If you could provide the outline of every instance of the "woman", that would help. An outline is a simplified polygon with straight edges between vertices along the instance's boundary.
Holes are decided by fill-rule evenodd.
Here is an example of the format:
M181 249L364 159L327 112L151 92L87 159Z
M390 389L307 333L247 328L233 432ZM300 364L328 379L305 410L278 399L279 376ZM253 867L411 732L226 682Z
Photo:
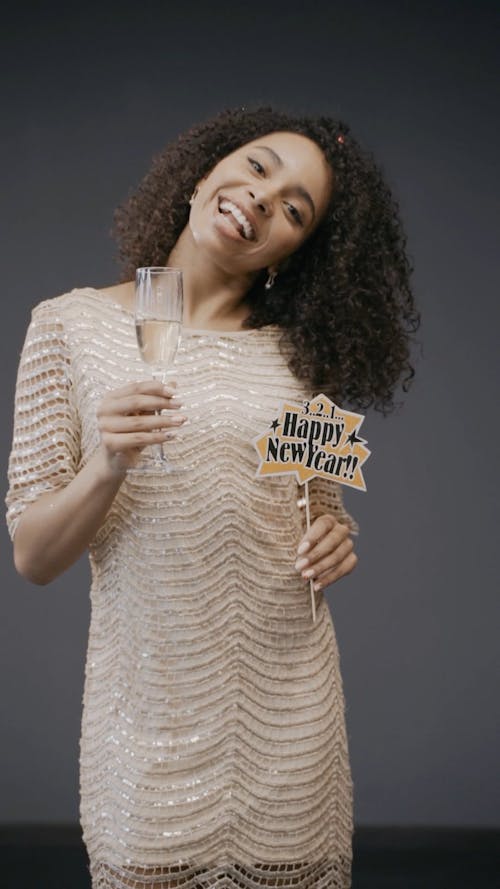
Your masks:
M311 482L312 525L306 534L297 483L291 476L256 479L257 456L251 440L269 425L282 399L298 401L323 391L337 402L389 411L397 381L410 382L409 335L417 325L398 209L374 161L362 151L344 124L325 118L303 120L263 108L226 112L182 136L156 159L150 172L115 217L125 271L118 286L98 290L87 286L39 304L34 310L19 369L13 448L9 467L8 518L17 570L31 581L44 584L60 574L88 548L93 574L80 755L81 820L94 887L193 887L252 886L349 887L352 851L352 789L338 651L331 617L321 590L352 571L356 563L351 536L359 530L344 508L338 483ZM184 271L185 319L176 365L176 388L152 382L138 355L133 322L133 272L143 265L172 265ZM165 440L175 471L154 476L127 472L146 446ZM317 594L317 621L312 623L308 588L312 576Z

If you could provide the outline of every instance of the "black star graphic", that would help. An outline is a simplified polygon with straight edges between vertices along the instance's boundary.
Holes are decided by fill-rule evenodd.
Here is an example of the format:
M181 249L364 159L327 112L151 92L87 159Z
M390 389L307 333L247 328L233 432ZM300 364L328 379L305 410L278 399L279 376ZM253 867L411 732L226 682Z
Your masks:
M270 424L270 428L275 432L280 425L277 418Z
M352 447L357 442L363 442L365 441L361 438L357 437L356 432L357 434L358 429L354 429L347 437L346 440L351 446Z

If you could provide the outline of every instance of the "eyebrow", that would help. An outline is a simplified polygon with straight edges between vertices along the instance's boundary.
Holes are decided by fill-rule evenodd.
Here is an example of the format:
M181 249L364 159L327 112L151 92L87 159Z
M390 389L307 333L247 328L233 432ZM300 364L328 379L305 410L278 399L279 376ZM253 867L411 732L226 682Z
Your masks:
M313 218L316 216L316 209L311 196L307 190L302 186L294 186L291 190L291 192L302 198L308 205L312 213ZM284 165L282 158L269 146L257 145L256 148L266 151L268 154L275 167L283 167Z

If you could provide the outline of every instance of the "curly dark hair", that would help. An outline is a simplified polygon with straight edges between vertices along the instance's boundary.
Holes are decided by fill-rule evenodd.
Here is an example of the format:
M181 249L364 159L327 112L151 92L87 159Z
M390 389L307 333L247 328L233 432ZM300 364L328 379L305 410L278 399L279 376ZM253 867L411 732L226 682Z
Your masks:
M282 330L282 342L292 372L314 391L327 393L339 406L348 400L354 409L371 407L386 414L395 408L394 391L401 377L403 392L407 392L415 372L410 362L410 336L420 326L420 313L416 310L409 280L413 269L405 252L406 242L398 207L380 169L370 153L362 149L345 123L328 117L293 116L269 107L228 110L183 134L153 159L153 165L138 187L115 212L113 234L118 243L122 269L121 281L133 279L137 266L163 265L188 221L190 197L196 185L223 157L256 138L277 131L295 132L311 139L321 148L334 173L334 190L325 217L304 244L283 264L272 290L265 290L266 270L259 275L247 296L251 310L245 326L257 328L276 323Z

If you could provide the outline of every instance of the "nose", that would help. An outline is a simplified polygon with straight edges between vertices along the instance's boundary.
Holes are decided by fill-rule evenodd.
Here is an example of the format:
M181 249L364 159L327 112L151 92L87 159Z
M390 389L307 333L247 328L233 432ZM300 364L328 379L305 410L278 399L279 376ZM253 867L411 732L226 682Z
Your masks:
M272 211L272 199L270 195L268 195L261 191L257 194L255 191L249 190L249 194L252 200L260 211L266 216L271 215Z

